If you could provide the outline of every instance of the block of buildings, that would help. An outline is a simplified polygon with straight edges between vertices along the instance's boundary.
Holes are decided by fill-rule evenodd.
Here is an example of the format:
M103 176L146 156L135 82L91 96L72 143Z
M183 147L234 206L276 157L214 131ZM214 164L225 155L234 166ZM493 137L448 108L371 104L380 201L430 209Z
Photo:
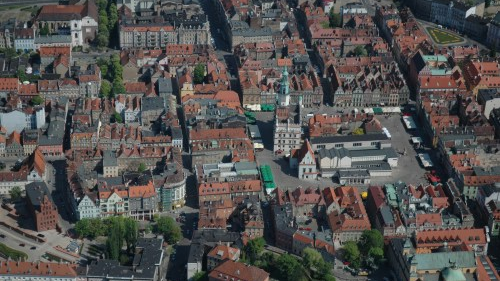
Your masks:
M49 33L53 33L61 35L70 35L72 46L82 46L90 43L97 36L98 20L98 14L97 7L94 1L87 1L82 5L44 5L39 12L36 18L36 25L38 29L47 28L49 29Z
M318 175L317 170L316 158L314 153L308 140L306 140L302 145L301 149L292 149L290 156L290 169L298 169L298 178L303 179L317 179Z

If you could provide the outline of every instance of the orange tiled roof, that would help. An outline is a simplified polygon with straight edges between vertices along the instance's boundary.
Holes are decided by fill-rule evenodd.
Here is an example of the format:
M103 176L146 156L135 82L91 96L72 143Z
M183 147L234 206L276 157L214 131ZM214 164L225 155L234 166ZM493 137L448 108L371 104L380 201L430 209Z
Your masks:
M5 276L10 275L14 275L31 276L35 277L44 276L54 278L54 277L69 278L75 278L77 275L72 265L70 264L56 263L36 262L32 262L0 261L0 274Z

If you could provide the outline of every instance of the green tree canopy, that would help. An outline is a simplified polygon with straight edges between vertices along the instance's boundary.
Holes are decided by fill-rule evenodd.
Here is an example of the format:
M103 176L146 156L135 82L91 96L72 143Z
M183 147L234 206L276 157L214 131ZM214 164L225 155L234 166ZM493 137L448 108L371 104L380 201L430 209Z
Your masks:
M364 57L368 55L367 51L365 47L361 45L357 45L353 51L354 55L358 56L362 56Z
M351 267L356 268L356 269L360 267L361 257L361 255L358 246L355 242L351 241L349 241L344 244L343 251L343 256L345 260L349 262Z
M115 111L115 113L113 115L114 119L116 123L123 123L123 120L121 114Z
M103 236L108 234L108 225L102 219L98 218L83 218L76 222L74 229L78 236L82 238L85 237L90 239L94 239L99 236Z
M161 216L163 217L158 217L155 221L157 225L156 226L156 232L164 235L164 239L170 244L174 244L176 243L181 239L182 235L180 227L176 224L173 218L165 216Z
M137 171L141 173L147 170L147 168L145 164L141 162L138 167Z
M44 101L44 99L43 98L39 96L36 96L31 99L31 103L34 105L39 105L43 103Z
M106 80L102 80L101 85L100 92L100 96L106 98L108 98L110 95L112 91L112 86L110 82Z
M125 93L125 88L122 80L120 79L116 79L113 81L113 85L112 92L113 96L117 96L117 95Z
M384 245L384 242L382 234L377 230L375 229L371 229L373 230L367 230L363 231L362 235L359 241L359 247L363 255L368 255L369 251L373 248L378 248L382 249Z
M124 227L125 231L124 236L125 242L127 246L127 251L130 252L134 249L138 238L138 222L131 218L125 218L124 221Z
M279 274L282 278L279 279L285 281L290 281L307 280L304 275L304 272L302 267L298 260L294 257L288 254L282 254L277 260L276 264L276 268Z
M125 225L123 217L113 217L109 219L109 226L108 237L106 241L106 252L109 259L117 260L118 261L120 257L120 253L122 248L125 232Z
M256 260L256 259L260 254L263 250L266 243L264 239L261 237L257 238L256 238L249 241L248 242L244 249L245 252L252 262Z
M352 131L352 135L363 135L364 133L364 132L363 128L357 128Z
M205 74L205 65L201 64L197 64L194 70L194 83L196 84L200 84L203 82Z
M335 13L334 8L331 8L329 12L329 15L330 27L334 28L337 27L341 27L341 23L342 19L339 13Z
M208 273L204 271L201 271L197 272L197 273L193 275L192 280L193 281L208 281Z
M16 73L16 76L20 81L21 82L27 81L28 79L26 74L23 70L19 69L18 69Z
M20 187L18 186L14 186L13 188L9 190L9 194L11 198L13 201L17 201L17 200L21 199L22 195L22 191Z
M40 30L40 35L44 36L49 35L50 31L49 32L49 27L47 23L46 22Z

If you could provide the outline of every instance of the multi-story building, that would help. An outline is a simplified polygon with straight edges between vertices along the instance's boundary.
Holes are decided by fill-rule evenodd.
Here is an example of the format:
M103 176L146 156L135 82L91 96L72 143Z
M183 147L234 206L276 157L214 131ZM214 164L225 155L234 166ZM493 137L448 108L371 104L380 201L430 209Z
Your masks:
M234 279L244 281L269 281L269 273L268 273L261 269L253 266L246 265L242 263L236 262L232 260L227 260L212 270L209 275L209 281L222 281Z
M327 189L330 193L329 198L336 198L339 200L333 200L329 206L327 206L327 217L328 223L333 232L333 239L341 244L342 244L348 241L357 241L361 236L364 230L368 230L371 229L371 225L359 192L356 187L349 187L343 186L335 189L335 191Z
M99 207L96 204L96 194L94 193L88 193L90 194L86 194L81 198L77 200L77 209L76 216L77 220L80 220L86 218L97 218L101 216Z
M216 245L207 255L207 270L210 271L217 267L219 265L226 260L238 261L238 260L240 256L240 249L231 247L224 245Z
M82 280L76 277L79 275L76 273L75 268L70 264L53 262L47 262L39 261L35 262L6 260L8 261L0 261L0 274L4 280L29 280L52 281L71 281Z
M35 25L39 31L44 28L47 28L50 34L55 33L61 35L70 35L72 46L81 46L89 44L90 42L94 40L97 34L98 22L98 12L95 2L88 0L82 5L43 5L36 18Z
M290 106L292 107L285 106L281 107L281 106L276 109L273 134L274 134L274 141L273 152L276 154L288 154L294 149L300 148L301 144L302 137L301 116L301 110L302 110L300 106Z
M490 22L487 34L487 42L490 47L495 47L497 50L500 49L500 12L497 12L494 18Z
M306 140L302 145L301 149L292 149L290 157L290 167L294 169L298 169L298 178L303 179L317 179L318 175L316 168L316 160L315 155L308 140Z
M15 30L14 41L14 48L18 51L28 52L36 50L35 49L35 43L34 45L35 37L35 30L32 28L25 28L21 29L17 29Z
M194 168L195 166L209 163L232 162L236 157L242 161L254 161L255 156L253 150L253 146L246 133L244 128L227 128L225 129L201 129L191 130L189 133L189 142L191 154L191 167Z
M48 189L47 185L43 182L34 182L26 185L26 193L27 203L29 210L30 210L35 221L35 225L36 231L44 231L48 230L55 229L58 222L58 215L57 208Z
M163 23L141 21L141 23L135 23L133 18L124 18L121 22L119 26L120 48L164 48L170 44L182 44L205 45L210 44L210 38L209 23L205 14L201 13L194 15L188 15L186 11L171 13L166 13L161 15Z
M474 279L478 274L487 280L493 280L497 278L498 274L491 270L491 262L488 257L483 256L475 257L474 251L468 251L463 248L453 249L445 241L438 251L432 252L421 252L413 246L411 239L391 239L387 252L388 260L395 272L396 278L403 281L424 280L430 280L437 279L449 281L454 280L463 280ZM486 276L490 272L490 276Z
M45 181L46 177L45 160L44 156L39 149L36 149L33 154L24 161L18 171L6 171L0 172L0 194L7 195L12 188L18 186L23 192L26 185L33 182L41 182Z

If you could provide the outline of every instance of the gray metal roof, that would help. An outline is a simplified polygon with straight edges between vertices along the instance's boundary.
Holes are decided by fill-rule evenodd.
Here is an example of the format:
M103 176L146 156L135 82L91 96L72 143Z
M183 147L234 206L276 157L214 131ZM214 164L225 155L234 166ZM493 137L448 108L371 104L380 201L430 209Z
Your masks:
M366 134L364 135L344 135L336 136L316 137L311 139L311 144L336 143L354 142L361 141L371 141L388 140L388 137L384 134Z

